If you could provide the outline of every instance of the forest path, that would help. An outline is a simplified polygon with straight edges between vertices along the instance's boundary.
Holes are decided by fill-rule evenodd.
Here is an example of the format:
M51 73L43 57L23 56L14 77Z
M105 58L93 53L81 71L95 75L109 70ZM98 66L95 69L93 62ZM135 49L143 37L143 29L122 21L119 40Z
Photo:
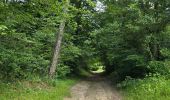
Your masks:
M71 88L71 96L70 98L66 98L63 100L121 100L121 97L119 93L114 88L108 80L103 77L96 75L98 76L94 76L90 78L89 78L86 80L80 82Z

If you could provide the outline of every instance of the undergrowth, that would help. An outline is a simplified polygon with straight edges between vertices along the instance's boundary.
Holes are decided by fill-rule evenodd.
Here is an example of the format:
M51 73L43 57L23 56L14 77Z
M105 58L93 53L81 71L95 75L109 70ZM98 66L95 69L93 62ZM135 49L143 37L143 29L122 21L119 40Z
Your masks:
M124 99L125 100L170 100L170 79L164 76L159 76L159 75L157 76L147 77L143 79L134 79L128 78L124 81L122 83L118 84L118 87L123 91Z

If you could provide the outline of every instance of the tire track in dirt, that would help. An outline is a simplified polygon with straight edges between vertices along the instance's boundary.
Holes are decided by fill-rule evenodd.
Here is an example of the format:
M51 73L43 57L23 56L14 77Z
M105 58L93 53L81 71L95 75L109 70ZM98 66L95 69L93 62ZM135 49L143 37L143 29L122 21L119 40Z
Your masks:
M71 96L70 98L66 98L63 100L121 100L121 98L120 94L116 91L111 84L107 79L101 78L98 76L85 81L82 81L77 84L71 88Z

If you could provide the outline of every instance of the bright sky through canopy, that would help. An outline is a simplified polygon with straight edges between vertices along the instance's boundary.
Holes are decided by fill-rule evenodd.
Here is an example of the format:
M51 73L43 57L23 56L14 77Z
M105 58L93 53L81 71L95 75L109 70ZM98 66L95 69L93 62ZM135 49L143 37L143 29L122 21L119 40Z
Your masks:
M105 11L105 7L107 7L103 5L105 4L101 3L103 2L97 1L96 8L95 7L96 11L103 12Z

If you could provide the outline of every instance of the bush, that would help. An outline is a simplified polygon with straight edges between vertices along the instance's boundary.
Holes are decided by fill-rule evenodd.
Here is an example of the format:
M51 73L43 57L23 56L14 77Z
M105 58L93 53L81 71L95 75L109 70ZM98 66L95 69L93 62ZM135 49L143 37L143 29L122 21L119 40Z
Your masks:
M4 78L10 80L8 79L25 78L29 76L27 75L31 75L31 73L39 74L40 75L45 75L43 74L47 73L47 67L49 63L49 61L44 59L43 58L38 56L34 56L31 54L27 54L19 52L16 52L12 50L7 50L6 48L6 51L2 51L0 55L0 60L1 58L0 64L1 68L0 66L0 72L2 73L0 73Z
M170 70L168 67L168 60L167 62L159 61L150 61L147 67L149 69L150 73L154 73L153 74L157 73L162 75L166 75L169 74Z
M114 78L114 80L119 82L120 81L124 80L126 77L127 76L129 76L133 78L144 78L145 76L148 72L146 65L146 61L145 61L143 56L139 55L130 55L128 56L122 60L120 60L120 64L116 65L118 66L120 66L115 69L115 72L112 73L112 75Z
M57 67L57 77L59 78L63 78L67 76L65 75L68 75L71 71L70 67L66 65L62 64L59 64Z

